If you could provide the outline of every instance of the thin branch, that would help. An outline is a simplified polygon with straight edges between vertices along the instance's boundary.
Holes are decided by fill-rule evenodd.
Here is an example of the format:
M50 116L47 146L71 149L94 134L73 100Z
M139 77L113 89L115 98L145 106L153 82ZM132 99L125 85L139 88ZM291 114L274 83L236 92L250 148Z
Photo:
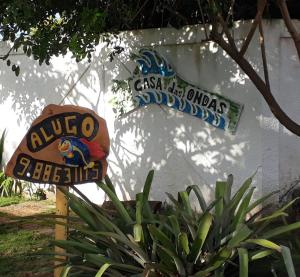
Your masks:
M76 82L73 83L73 84L61 100L58 105L62 105L62 104L64 101L71 93L77 84L83 77L90 68L91 66L91 62L85 69L79 77Z
M209 4L211 9L215 11L211 19L213 25L215 25L215 27L214 32L218 32L219 23L222 27L222 30L220 34L221 36L225 33L230 45L234 48L237 49L236 44L235 44L233 35L231 34L229 29L228 26L227 17L225 21L222 15L218 10L217 4L216 4L215 0L207 0ZM234 1L230 3L232 5Z
M5 60L7 59L11 52L14 48L14 44L5 55L0 56L0 59Z
M122 62L118 57L118 56L113 57L116 58L121 64L127 72L131 75L132 75L132 73L129 69L125 64L125 63Z
M216 10L215 1L213 0L207 0L207 2L209 6L209 10L211 10L212 15L210 19L210 21L212 29L210 33L211 40L214 35L218 35L219 23L218 23L216 14L213 12Z
M267 103L270 109L273 114L283 126L284 126L290 131L296 135L300 137L300 125L291 119L282 109L267 86L266 84L254 69L249 62L244 57L239 55L239 52L232 48L230 44L225 41L224 38L217 33L214 33L214 36L212 36L212 39L231 57L241 68L253 83L261 94Z
M266 55L265 42L263 28L262 24L262 20L260 20L259 23L260 42L261 52L262 56L263 66L265 81L266 85L269 90L271 90L270 88L270 84L268 70L267 60Z
M286 26L291 36L294 41L295 46L297 51L299 60L300 60L300 33L298 32L297 32L296 28L293 23L291 19L289 11L285 0L277 0L277 3L281 11L282 16Z
M242 46L240 51L240 55L241 57L244 56L244 55L247 50L252 39L256 29L262 17L263 12L265 8L267 1L265 0L259 0L258 2L257 13L253 23L252 22L251 28Z
M155 0L154 4L153 5L152 11L151 12L151 16L153 16L158 4L157 2L160 0Z
M220 35L218 32L218 23L213 17L211 21L212 27L212 29L210 33L210 39L213 40L214 40L214 37Z
M232 0L231 3L230 7L228 11L228 14L226 20L227 25L229 22L230 15L234 16L233 15L233 10L235 2L235 0Z
M231 5L229 9L228 14L226 19L226 23L228 26L230 17L231 14L232 22L231 20L232 24L232 30L231 28L233 39L234 37L234 25L233 10L235 2L235 0L232 0Z
M171 8L170 6L164 5L163 7L173 14L177 16L183 20L183 22L184 20L186 24L190 24L189 23L188 19L177 11Z
M226 23L221 15L218 15L218 18L221 25L225 33L229 43L231 47L232 47L236 50L237 50L237 46L236 45L233 37L230 32L228 28L228 24Z
M201 5L200 0L197 0L197 1L199 8L202 20L202 23L204 27L204 30L206 39L209 39L208 31L206 22L205 21L203 10Z
M149 1L150 0L146 0L142 5L140 8L130 21L131 24L137 16L143 9L145 6Z

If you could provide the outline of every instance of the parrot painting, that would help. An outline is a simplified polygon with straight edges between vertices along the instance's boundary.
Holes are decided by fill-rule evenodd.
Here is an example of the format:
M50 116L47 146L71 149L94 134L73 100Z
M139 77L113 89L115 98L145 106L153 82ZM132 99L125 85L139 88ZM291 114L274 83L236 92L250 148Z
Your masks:
M107 155L102 149L98 143L89 141L83 138L71 137L64 137L59 140L58 149L62 157L64 158L66 165L74 167L84 166L84 169L91 168L94 166L94 162L90 159L96 160L100 160L105 159Z

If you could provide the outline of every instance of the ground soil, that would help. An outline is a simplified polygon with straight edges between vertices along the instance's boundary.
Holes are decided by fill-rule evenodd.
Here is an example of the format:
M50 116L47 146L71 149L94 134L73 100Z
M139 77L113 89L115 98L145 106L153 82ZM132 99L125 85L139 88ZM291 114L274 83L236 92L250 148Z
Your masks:
M17 237L17 232L34 232L34 236L37 240L30 251L40 251L40 245L46 246L44 245L54 238L54 226L47 224L42 224L44 216L55 213L55 203L47 200L45 201L28 201L4 207L0 207L0 241L5 235L5 233L15 233ZM1 266L5 265L10 268L12 262L15 266L13 268L14 272L5 273L5 276L18 277L28 277L35 276L44 277L53 276L53 273L45 272L36 272L41 267L52 266L53 261L49 257L33 258L24 257L32 253L25 253L20 256L12 254L0 255L0 262ZM4 277L3 272L6 272L0 270L0 277Z
M20 216L22 217L27 216L31 216L46 213L50 212L48 211L50 210L54 210L55 206L55 204L51 202L45 201L28 201L20 203L4 207L0 207L0 213L4 213L13 216Z

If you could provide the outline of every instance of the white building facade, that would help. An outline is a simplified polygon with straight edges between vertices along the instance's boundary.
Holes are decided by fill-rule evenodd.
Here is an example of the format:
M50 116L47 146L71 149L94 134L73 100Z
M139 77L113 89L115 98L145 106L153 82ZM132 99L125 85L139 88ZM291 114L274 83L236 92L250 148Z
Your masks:
M191 26L180 30L171 29L149 29L122 33L120 45L126 49L111 62L109 58L112 49L104 44L98 47L91 64L86 62L76 63L70 56L53 58L49 66L41 65L18 52L10 58L21 66L21 72L17 78L4 62L0 64L0 131L7 129L7 134L4 159L8 160L26 133L31 123L47 104L74 104L92 109L107 121L111 142L108 173L116 187L118 194L125 200L133 199L136 193L140 192L149 169L155 169L155 175L150 198L157 200L166 200L165 192L176 193L191 184L198 184L208 199L212 197L215 182L226 178L227 174L232 173L235 178L235 188L239 187L243 181L258 169L254 183L257 188L257 196L279 189L283 191L300 176L300 138L289 132L273 116L263 98L248 78L224 51L211 42L202 42L204 34L201 26ZM235 135L218 129L195 117L164 106L150 105L119 117L115 115L113 102L114 96L112 90L113 80L123 80L129 78L136 66L130 58L130 53L136 52L141 48L155 49L167 59L180 78L194 85L226 97L244 105ZM282 21L264 21L267 55L272 92L282 107L293 120L300 123L300 65L293 42ZM259 38L255 37L246 54L257 72L263 75ZM77 186L95 203L102 203L105 197L95 184L86 184ZM234 34L236 42L242 42L251 24L247 23L238 23ZM1 55L8 50L3 44L0 48Z

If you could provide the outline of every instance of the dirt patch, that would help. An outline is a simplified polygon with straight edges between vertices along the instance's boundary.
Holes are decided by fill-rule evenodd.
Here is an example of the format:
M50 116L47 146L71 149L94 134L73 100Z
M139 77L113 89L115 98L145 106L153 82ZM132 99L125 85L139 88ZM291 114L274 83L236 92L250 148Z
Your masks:
M46 255L43 253L51 253L54 251L53 246L48 243L54 239L54 223L47 217L55 212L55 204L48 200L44 201L29 201L4 207L0 207L0 251L2 255L0 255L0 276L21 277L28 277L35 276L44 277L53 276L52 268L53 266L53 256Z
M0 207L0 225L5 225L10 226L14 225L21 229L30 230L35 230L40 233L45 234L49 234L49 235L53 233L53 227L41 226L38 221L35 224L34 220L30 219L27 220L26 217L35 216L40 217L38 216L54 213L55 209L55 204L52 202L47 200L45 201L29 201L11 205L4 207Z
M55 207L55 204L51 202L47 201L29 201L21 203L4 207L0 207L0 212L6 214L10 216L15 216L20 217L31 216L39 214L48 213L52 210L54 211Z

